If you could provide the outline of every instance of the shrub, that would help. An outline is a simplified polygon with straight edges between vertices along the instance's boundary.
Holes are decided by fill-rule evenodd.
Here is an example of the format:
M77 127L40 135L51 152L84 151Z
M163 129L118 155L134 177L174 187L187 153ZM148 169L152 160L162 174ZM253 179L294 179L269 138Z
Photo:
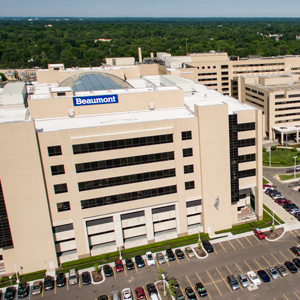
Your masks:
M275 146L271 146L271 151L273 151L277 149L277 147Z
M293 152L297 152L297 148L292 148L291 151Z
M286 165L287 163L288 162L284 159L283 159L279 162L283 165Z
M263 152L266 152L267 150L264 146L263 148Z

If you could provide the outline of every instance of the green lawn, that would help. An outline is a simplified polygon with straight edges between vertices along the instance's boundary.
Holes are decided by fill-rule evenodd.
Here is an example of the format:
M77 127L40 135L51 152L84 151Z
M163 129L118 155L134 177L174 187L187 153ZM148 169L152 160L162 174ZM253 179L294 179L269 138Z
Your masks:
M264 178L263 179L263 184L268 184L270 182Z
M290 174L292 175L279 175L280 179L281 180L283 181L287 180L294 179L294 174ZM300 173L297 173L296 176L296 178L300 178Z
M294 165L294 161L293 156L297 156L296 164L297 163L298 165L300 162L300 152L294 151L290 150L292 149L277 148L276 150L271 151L271 166L274 167L281 167L292 166ZM265 166L269 166L269 152L263 152L263 165Z

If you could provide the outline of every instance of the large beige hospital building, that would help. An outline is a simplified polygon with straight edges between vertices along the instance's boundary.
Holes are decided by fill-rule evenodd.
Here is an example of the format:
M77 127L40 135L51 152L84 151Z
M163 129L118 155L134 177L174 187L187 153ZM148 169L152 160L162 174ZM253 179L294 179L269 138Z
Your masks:
M159 65L64 69L64 65L58 64L37 72L37 81L27 86L20 82L7 84L1 92L0 125L0 218L2 274L14 272L14 266L25 273L42 269L53 269L63 262L116 250L120 247L129 248L135 246L202 232L212 233L240 222L240 211L250 204L250 194L255 195L255 213L257 218L262 218L262 157L262 111L187 79L172 75L159 75Z

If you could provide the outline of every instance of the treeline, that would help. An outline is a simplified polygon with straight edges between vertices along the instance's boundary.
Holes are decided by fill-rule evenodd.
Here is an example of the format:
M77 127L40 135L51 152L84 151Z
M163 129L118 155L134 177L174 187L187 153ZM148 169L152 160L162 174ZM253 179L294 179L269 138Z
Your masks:
M0 20L0 68L12 68L47 67L47 63L64 63L66 67L77 66L99 66L106 57L115 57L134 56L137 60L138 56L137 48L142 47L143 57L149 57L151 52L168 52L174 55L184 55L195 52L207 52L211 50L224 51L231 55L246 57L250 55L275 56L300 54L300 40L296 40L296 36L300 34L300 19L254 19L172 19L130 19L89 19L77 20L71 19L67 21L61 19L60 21L41 19L36 21L20 20ZM282 35L277 41L275 37L269 37L269 34L278 34ZM94 41L99 39L111 39L111 42Z

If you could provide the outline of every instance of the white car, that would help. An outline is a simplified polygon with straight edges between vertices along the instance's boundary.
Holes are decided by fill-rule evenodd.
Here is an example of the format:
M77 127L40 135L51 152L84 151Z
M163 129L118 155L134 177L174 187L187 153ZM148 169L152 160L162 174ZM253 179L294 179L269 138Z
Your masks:
M122 290L122 294L123 300L130 300L134 299L132 297L131 289L129 288L125 288Z
M155 264L155 260L153 256L151 251L147 251L149 252L146 252L146 261L148 266L156 265Z
M251 282L255 285L260 285L261 283L260 279L259 278L255 273L256 272L250 271L248 273L247 271L247 276Z

